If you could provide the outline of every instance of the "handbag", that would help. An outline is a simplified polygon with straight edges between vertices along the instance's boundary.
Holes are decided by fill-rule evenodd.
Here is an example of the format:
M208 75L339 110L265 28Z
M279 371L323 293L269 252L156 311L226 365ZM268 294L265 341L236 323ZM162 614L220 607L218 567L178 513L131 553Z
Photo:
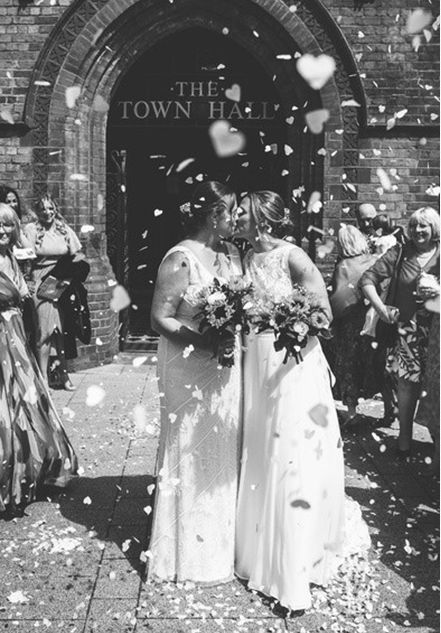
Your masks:
M375 330L375 338L381 348L389 348L394 346L397 338L398 330L398 323L389 324L380 319L379 318ZM389 306L394 305L398 281L398 278L401 266L403 254L403 249L401 246L399 253L391 279L388 287L386 297L384 303Z
M59 300L71 283L71 279L58 279L51 275L47 275L43 280L38 287L36 295L39 299L47 300L55 302Z

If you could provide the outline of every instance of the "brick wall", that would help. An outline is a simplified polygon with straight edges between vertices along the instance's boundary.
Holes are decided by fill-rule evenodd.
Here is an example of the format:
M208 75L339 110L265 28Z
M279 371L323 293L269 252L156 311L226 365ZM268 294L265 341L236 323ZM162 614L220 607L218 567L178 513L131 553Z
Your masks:
M155 11L162 15L168 7L154 0L62 0L50 1L2 0L0 7L0 180L18 189L25 207L32 208L36 181L42 179L60 200L66 217L78 233L82 224L94 224L96 233L82 236L85 251L93 267L88 286L94 330L92 345L80 348L79 365L110 361L117 349L117 317L108 310L110 291L108 281L112 276L106 254L105 213L98 208L97 197L105 194L105 119L97 116L81 127L64 107L64 87L76 81L76 72L89 81L83 106L85 117L101 77L108 77L99 90L109 90L116 76L108 70L113 63L123 69L124 59L114 61L103 47L101 56L91 43L98 31L109 32L115 45L123 46L126 35L118 37L124 10L132 10L133 20L145 25L151 35L155 30ZM420 47L416 51L404 29L408 13L419 6L430 9L435 16L439 10L437 3L424 0L323 0L324 10L310 0L247 0L235 0L242 11L256 7L271 14L296 40L301 50L320 52L319 42L309 19L302 25L300 17L312 7L330 42L335 42L336 52L347 42L347 54L354 62L366 101L366 118L360 117L360 128L351 134L356 146L345 149L340 129L344 117L339 102L336 84L331 82L322 93L323 102L334 110L325 136L324 199L324 230L336 230L342 221L354 221L354 210L357 202L370 201L403 224L411 212L426 203L438 207L438 199L428 193L431 186L439 184L439 30L436 23L423 35ZM39 78L35 68L48 68L55 61L64 69L47 104L51 109L47 143L39 154L35 147L42 112L32 108L37 92L33 81ZM394 188L390 191L381 191L377 173L379 166L389 173ZM73 170L90 174L87 184L70 181L68 176ZM325 272L332 268L334 258L333 253L319 262ZM403 109L408 111L387 130L387 122ZM44 56L56 38L58 43L51 51L51 63L45 65ZM87 4L86 22L79 24L81 10ZM38 160L50 163L48 170L40 169ZM190 4L192 0L175 0L173 7L183 3ZM219 24L219 16L213 16L213 24ZM220 0L215 9L221 12Z

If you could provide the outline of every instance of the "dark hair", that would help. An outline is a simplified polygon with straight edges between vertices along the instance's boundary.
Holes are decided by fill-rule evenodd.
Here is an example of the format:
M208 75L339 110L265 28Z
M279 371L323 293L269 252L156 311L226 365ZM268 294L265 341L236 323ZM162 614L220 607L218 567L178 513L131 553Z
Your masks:
M236 198L233 190L228 186L216 181L207 181L197 186L194 191L190 202L181 206L182 224L186 234L191 235L204 226L210 213L214 211L220 214L225 210L233 207Z
M7 197L10 193L14 194L17 199L18 203L18 207L16 212L20 220L22 214L21 207L21 203L20 198L16 190L7 185L0 185L0 202L8 204L7 201Z
M272 234L276 237L284 237L291 233L294 226L290 219L290 212L285 206L283 199L277 193L266 190L253 192L246 194L243 199L248 198L250 201L251 212L258 227L262 230Z
M394 228L393 223L389 215L383 214L379 214L372 219L372 227L375 232L381 232L381 235L389 235L393 232Z

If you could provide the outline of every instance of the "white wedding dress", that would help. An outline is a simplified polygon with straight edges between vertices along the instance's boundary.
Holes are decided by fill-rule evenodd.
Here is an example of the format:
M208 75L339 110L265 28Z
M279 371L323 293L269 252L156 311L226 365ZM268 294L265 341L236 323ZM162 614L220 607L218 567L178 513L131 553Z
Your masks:
M244 366L244 433L236 528L236 575L247 580L249 587L276 599L284 606L292 610L301 610L311 607L310 583L325 585L335 570L337 557L344 553L344 527L345 519L344 470L342 443L331 388L331 375L319 342L314 336L302 352L303 361L298 363L292 358L283 364L285 351L275 352L274 335L268 331L259 334L251 333L247 339ZM245 273L254 284L257 294L277 300L288 295L292 287L287 258L294 245L288 244L267 253L249 252L245 258ZM366 527L363 523L363 537L369 541ZM357 505L358 519L361 524L361 516ZM353 519L349 529L354 530Z
M202 584L213 585L231 580L234 576L235 513L237 494L240 443L241 383L241 353L239 340L236 345L235 363L232 368L220 368L210 352L195 349L189 353L185 347L160 337L158 353L158 368L161 415L161 427L157 463L157 485L152 534L150 544L149 578L164 581L191 581ZM189 260L190 284L178 309L177 318L191 329L197 330L199 323L195 316L199 312L192 299L198 289L213 281L213 276L187 247L177 245L164 256L177 251L183 252ZM242 275L242 269L238 251L230 244L231 275Z

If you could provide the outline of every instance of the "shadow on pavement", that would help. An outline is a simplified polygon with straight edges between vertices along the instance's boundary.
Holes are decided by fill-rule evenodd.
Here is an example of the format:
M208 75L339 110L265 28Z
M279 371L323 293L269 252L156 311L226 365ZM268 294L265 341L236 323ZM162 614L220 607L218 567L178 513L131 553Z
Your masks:
M141 553L147 551L151 528L155 478L150 475L136 475L134 476L103 476L94 478L82 477L72 483L67 492L60 497L58 501L62 515L71 522L84 526L97 539L105 544L103 558L107 559L126 558L142 579L145 573L145 555Z
M367 481L364 487L347 485L345 492L362 506L363 516L370 528L373 543L380 561L390 569L390 599L387 604L385 616L392 624L415 628L433 627L433 632L438 631L439 621L437 614L439 607L439 481L434 477L428 478L424 476L427 466L425 460L433 453L429 442L414 441L411 462L397 462L394 456L396 437L372 425L366 425L343 433L346 448L345 453L346 465ZM394 601L403 603L403 598L395 597L403 588L403 584L393 576L399 575L407 584L405 591L410 593L405 597L406 611L401 613L399 607L395 607Z

